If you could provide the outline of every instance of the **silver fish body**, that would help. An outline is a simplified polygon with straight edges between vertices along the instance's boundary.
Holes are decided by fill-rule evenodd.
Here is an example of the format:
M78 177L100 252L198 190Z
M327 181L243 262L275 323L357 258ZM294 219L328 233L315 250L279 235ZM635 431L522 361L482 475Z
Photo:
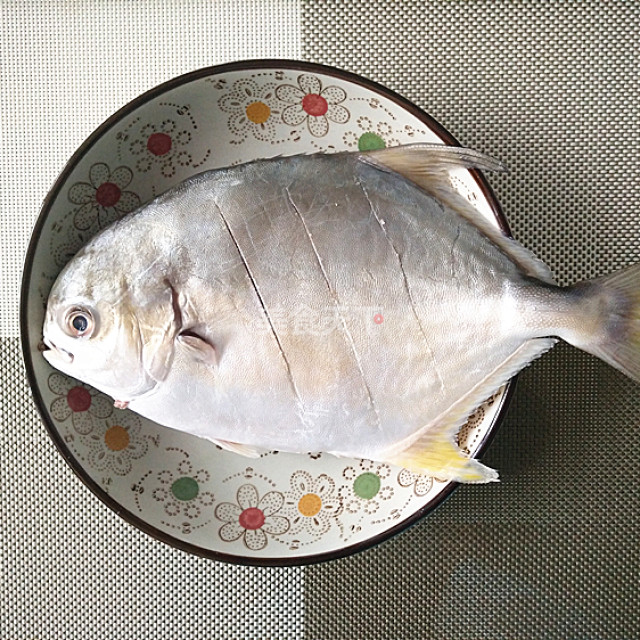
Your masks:
M558 335L586 349L603 332L601 319L620 301L602 287L563 290L554 286L547 269L519 245L493 228L447 186L446 168L474 164L490 168L490 160L420 146L371 155L347 154L300 156L255 162L197 175L101 233L68 264L52 290L44 333L52 349L45 354L53 365L89 383L148 418L247 453L259 448L298 452L317 451L396 462L461 480L493 480L496 474L454 450L455 431L478 404L526 364L553 345ZM68 310L91 316L91 336L73 336ZM58 354L71 353L73 362L62 362ZM82 361L83 345L95 344Z

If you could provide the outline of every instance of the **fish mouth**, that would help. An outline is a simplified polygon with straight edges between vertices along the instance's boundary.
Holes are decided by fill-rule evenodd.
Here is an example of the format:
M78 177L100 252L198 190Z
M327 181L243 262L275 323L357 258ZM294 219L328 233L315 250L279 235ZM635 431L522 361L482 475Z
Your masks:
M73 363L74 359L74 355L66 350L56 345L48 337L44 337L42 342L43 346L42 349L43 355L47 361L51 361L51 359L58 359L67 364Z

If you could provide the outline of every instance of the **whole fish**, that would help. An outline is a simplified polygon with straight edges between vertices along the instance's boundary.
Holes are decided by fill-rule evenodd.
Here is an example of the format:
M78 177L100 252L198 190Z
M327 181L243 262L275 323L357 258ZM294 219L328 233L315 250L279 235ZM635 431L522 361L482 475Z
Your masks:
M458 450L456 433L474 409L528 363L553 346L557 336L609 362L636 380L640 380L640 265L565 289L555 285L549 269L526 249L492 225L451 186L450 170L461 167L500 170L500 163L476 151L441 145L417 144L370 152L281 157L203 173L191 178L99 233L64 267L50 293L44 326L45 356L50 364L113 397L118 407L127 407L161 424L206 438L225 448L250 456L267 449L294 452L320 451L393 463L442 478L475 483L496 480L497 473Z

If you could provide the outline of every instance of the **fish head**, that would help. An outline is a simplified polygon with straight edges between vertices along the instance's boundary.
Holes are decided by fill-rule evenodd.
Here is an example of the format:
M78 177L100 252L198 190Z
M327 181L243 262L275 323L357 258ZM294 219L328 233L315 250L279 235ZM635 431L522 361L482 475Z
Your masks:
M121 402L128 402L155 389L168 376L174 353L174 339L179 328L171 287L166 280L154 278L153 273L135 277L135 265L129 265L131 270L111 264L109 268L93 255L80 252L61 272L49 295L43 330L44 358L55 368L94 387Z

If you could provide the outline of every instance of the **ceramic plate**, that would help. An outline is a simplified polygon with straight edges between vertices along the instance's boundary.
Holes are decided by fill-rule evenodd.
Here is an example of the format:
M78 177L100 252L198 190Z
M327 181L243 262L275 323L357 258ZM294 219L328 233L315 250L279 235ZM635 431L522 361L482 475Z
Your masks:
M51 436L70 465L95 494L129 522L165 542L191 552L231 562L268 565L301 564L346 555L381 541L428 513L452 491L454 484L374 461L338 459L326 454L295 455L272 452L250 460L190 435L161 427L131 412L114 409L111 399L49 367L40 352L44 311L50 287L61 268L97 231L195 173L273 155L374 149L416 141L457 143L439 124L408 101L368 80L327 67L297 62L255 61L204 69L172 80L139 97L104 123L72 157L46 199L31 241L23 278L21 322L24 355L35 400ZM506 386L473 415L460 434L460 445L474 456L482 453L504 410L508 394ZM452 184L475 203L488 218L506 230L506 224L484 179L476 173L461 169L451 174Z

